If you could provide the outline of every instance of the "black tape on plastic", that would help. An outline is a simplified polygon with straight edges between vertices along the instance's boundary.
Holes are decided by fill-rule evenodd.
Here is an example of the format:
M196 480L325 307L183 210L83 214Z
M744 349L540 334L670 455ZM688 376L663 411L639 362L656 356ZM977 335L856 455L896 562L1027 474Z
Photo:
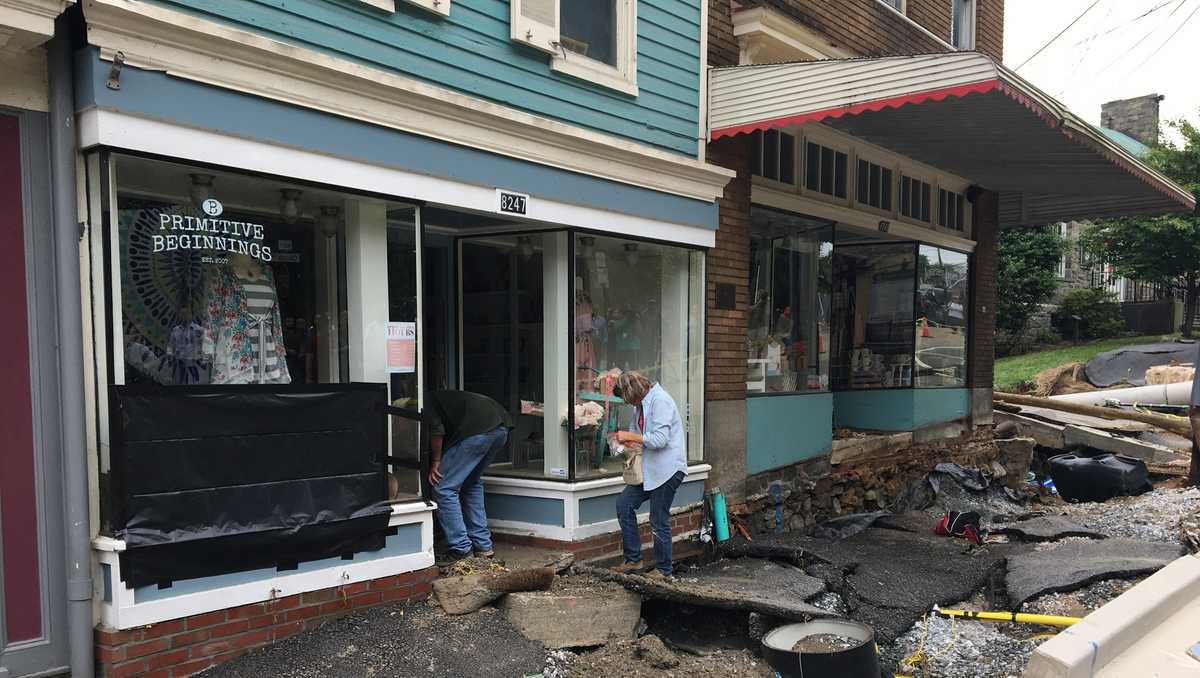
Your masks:
M391 507L386 503L386 387L380 383L312 386L112 387L112 474L118 532L128 548L121 556L122 580L133 586L297 563L382 548Z

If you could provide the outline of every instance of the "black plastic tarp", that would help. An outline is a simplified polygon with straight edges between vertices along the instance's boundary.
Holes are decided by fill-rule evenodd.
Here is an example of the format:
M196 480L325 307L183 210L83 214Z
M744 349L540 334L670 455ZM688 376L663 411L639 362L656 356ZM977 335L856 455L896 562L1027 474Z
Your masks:
M112 482L118 531L127 546L121 557L121 579L132 587L265 567L293 568L297 563L382 548L391 508L386 502L386 387L381 384L340 384L315 386L253 385L210 387L113 387L111 393Z
M1145 385L1146 371L1151 367L1170 364L1174 360L1183 363L1189 363L1196 359L1197 349L1195 342L1178 341L1128 346L1098 354L1087 362L1085 368L1085 376L1089 383L1101 388L1106 388L1120 384L1128 384L1136 386Z

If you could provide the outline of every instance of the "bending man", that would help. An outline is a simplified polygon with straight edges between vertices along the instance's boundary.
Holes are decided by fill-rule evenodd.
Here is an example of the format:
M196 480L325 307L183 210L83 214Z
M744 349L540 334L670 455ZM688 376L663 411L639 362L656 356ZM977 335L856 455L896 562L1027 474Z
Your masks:
M500 404L488 397L470 392L445 390L428 393L425 406L431 431L431 468L428 476L437 505L437 516L449 545L449 556L453 561L468 557L473 553L483 557L494 556L484 503L484 491L481 479L483 472L506 443L513 425L510 415Z

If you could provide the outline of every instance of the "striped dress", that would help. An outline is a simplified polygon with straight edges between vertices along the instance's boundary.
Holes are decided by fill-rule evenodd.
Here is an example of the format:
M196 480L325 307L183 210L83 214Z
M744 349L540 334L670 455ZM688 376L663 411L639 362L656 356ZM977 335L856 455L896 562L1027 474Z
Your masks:
M281 321L272 270L264 266L265 275L261 279L245 280L237 276L230 267L214 269L206 282L208 310L204 341L204 353L212 362L212 384L288 384L291 380L287 367Z

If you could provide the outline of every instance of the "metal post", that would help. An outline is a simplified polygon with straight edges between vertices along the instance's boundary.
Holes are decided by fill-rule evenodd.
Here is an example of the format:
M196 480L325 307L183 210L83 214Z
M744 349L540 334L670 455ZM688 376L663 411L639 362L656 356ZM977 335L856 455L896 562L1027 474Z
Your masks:
M91 678L94 673L92 623L91 530L89 507L88 469L84 427L83 343L80 269L79 265L81 225L78 219L75 154L77 142L74 115L73 73L68 18L59 17L49 51L51 173L55 248L55 275L58 323L58 357L60 385L66 528L67 621L71 674L75 678Z

